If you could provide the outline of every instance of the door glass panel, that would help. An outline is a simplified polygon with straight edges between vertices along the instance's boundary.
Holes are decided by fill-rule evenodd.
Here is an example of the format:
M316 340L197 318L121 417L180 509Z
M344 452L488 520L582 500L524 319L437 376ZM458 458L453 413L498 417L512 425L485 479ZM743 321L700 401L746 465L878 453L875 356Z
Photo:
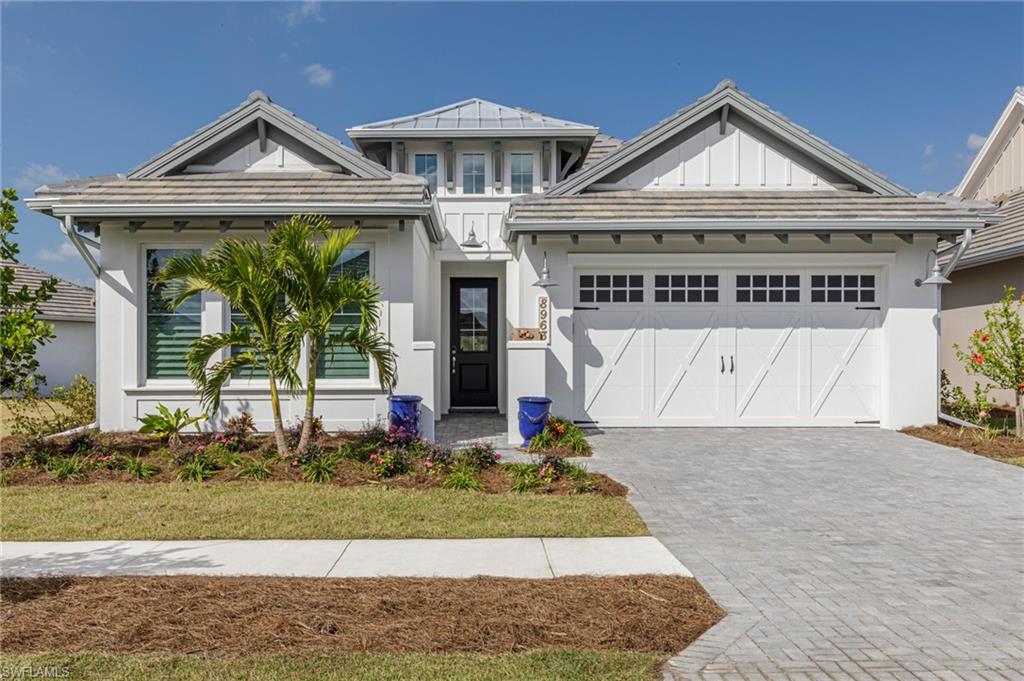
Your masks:
M459 350L465 352L487 352L489 343L488 330L488 288L477 288L467 287L460 290L459 331Z

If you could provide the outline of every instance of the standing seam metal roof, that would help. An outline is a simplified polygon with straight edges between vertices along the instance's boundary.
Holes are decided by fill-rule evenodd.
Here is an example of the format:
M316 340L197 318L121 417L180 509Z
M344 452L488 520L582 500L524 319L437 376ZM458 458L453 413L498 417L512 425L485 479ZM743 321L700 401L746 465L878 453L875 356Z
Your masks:
M596 127L551 117L529 110L499 104L476 98L472 98L416 114L361 125L348 129L349 136L368 136L372 133L393 130L527 130L596 132Z

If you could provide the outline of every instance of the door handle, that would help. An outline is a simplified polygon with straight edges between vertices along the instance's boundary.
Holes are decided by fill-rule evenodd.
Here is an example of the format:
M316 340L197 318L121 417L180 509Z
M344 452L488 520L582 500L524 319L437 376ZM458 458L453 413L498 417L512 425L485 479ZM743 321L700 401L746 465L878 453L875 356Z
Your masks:
M734 361L734 356L730 355L730 373L731 375L734 371L735 366Z
M724 356L720 356L720 360L721 364L720 373L724 374L725 370L724 360Z

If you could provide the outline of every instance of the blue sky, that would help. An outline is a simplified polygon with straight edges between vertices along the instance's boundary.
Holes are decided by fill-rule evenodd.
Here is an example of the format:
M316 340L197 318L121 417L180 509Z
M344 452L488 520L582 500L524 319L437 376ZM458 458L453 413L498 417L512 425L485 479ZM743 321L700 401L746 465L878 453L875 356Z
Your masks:
M2 183L30 196L34 186L71 177L126 171L241 102L254 89L264 89L274 100L337 137L349 126L413 112L475 96L599 126L609 134L628 138L708 91L724 77L868 165L913 190L946 190L955 185L1009 98L1013 87L1024 82L1024 3L665 3L477 4L229 3L30 3L0 2L2 17ZM86 281L87 270L64 242L54 220L21 210L22 260L73 280Z

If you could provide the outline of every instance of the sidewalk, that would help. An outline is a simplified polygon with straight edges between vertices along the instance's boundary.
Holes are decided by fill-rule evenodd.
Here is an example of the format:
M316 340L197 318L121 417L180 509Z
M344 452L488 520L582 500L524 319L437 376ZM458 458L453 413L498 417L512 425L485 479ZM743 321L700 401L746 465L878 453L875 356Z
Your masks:
M611 537L599 538L412 539L390 540L228 540L178 541L0 542L0 576L11 577L50 575L112 576L117 575L249 575L321 577L450 577L495 576L533 579L577 575L665 574L691 576L690 572L654 537Z

